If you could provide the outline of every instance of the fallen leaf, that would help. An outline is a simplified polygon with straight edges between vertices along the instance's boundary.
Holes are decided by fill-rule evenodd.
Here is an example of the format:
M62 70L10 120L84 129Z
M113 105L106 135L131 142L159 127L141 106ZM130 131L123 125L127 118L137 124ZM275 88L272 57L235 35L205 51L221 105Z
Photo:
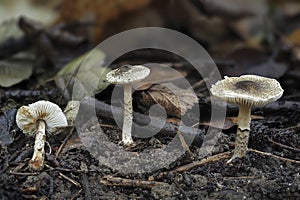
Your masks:
M187 110L192 108L198 101L198 99L195 93L190 89L183 89L179 88L173 84L171 83L164 83L160 84L156 84L154 85L146 91L142 93L142 101L141 103L149 107L155 104L159 104L163 107L164 107L167 113L172 116L180 117L185 114Z
M300 45L300 29L298 29L296 30L287 36L287 40L293 44L296 45Z
M1 0L0 13L0 18L1 20L5 20L22 16L25 16L33 19L37 19L41 22L45 23L46 24L52 24L57 17L57 13L55 11L54 6L55 8L57 2L52 1L52 2L48 4L46 3L51 1L47 0L49 1L43 1L43 4L39 4L35 3L31 0L21 0L23 1L15 0Z
M106 88L110 84L106 80L106 74L111 70L108 68L103 66L105 58L105 54L99 49L95 49L94 51L88 52L67 64L63 69L59 71L57 75L54 77L56 85L62 90L64 95L66 99L80 100L86 96L91 96L97 93L99 93Z
M18 20L15 18L13 18L8 20L2 21L2 23L0 25L0 42L7 41L5 40L12 39L16 39L22 37L24 35L23 31L19 28L18 24Z
M150 68L150 75L140 82L135 83L133 84L133 88L138 91L149 89L153 84L171 81L174 80L176 80L184 78L187 76L187 73L181 72L176 71L176 70L169 66L160 64L146 64L147 67Z
M5 87L9 87L29 78L31 76L33 68L33 62L34 62L33 58L30 54L26 53L20 53L8 59L0 61L0 86Z
M226 117L226 118L223 125L219 122L221 121L208 121L200 122L199 125L201 125L213 127L225 130L227 130L231 128L236 125L236 121L230 117Z
M64 113L68 122L69 127L70 126L73 126L75 122L76 117L78 113L80 105L80 101L72 100L71 101L70 100L64 110Z

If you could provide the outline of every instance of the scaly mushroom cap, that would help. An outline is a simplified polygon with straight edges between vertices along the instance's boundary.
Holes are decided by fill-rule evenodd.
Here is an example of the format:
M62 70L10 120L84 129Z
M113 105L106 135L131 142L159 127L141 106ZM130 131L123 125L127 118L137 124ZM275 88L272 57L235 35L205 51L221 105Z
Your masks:
M211 94L216 97L220 99L231 103L247 105L252 106L262 106L268 103L273 102L280 98L283 94L283 90L277 80L263 77L255 75L244 75L239 77L225 77L225 79L219 81L214 84L210 90Z
M39 120L43 120L46 124L46 128L49 133L53 133L54 132L56 127L60 127L67 126L68 124L65 116L59 106L51 102L42 100L37 102L36 102L27 106L23 106L19 108L16 117L16 122L18 126L26 135L31 136L35 136L37 129L37 121Z
M107 81L114 84L122 84L133 83L142 80L147 77L150 73L150 69L144 66L140 65L133 65L135 66L128 65L124 65L122 66L109 72L106 76Z

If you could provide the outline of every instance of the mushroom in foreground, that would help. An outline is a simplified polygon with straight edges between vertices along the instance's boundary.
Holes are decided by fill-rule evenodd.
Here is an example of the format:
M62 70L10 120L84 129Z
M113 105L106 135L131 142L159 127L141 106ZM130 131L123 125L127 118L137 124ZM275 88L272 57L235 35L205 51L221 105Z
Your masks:
M37 102L36 102L27 106L23 106L18 109L16 116L16 122L18 127L22 130L24 134L31 137L35 137L34 151L33 156L29 163L30 168L37 171L42 170L44 165L44 155L45 153L44 148L46 137L45 131L46 129L49 133L53 133L58 127L68 126L67 121L65 116L59 106L51 102L42 100Z
M242 157L246 154L247 150L250 129L250 125L251 117L250 119L251 109L252 106L264 106L264 105L275 101L281 97L283 93L283 90L277 80L263 77L255 75L245 75L238 77L224 77L226 78L217 82L211 87L210 91L212 95L222 100L239 105L238 124L234 153L230 160L226 163L230 163L234 159L238 157Z
M147 77L150 73L150 69L144 66L140 65L133 65L135 66L128 65L124 65L122 66L109 72L106 76L107 81L114 84L124 84L124 116L123 120L122 137L122 141L125 145L129 145L133 143L132 136L131 137L132 121L132 83L134 83L140 81Z

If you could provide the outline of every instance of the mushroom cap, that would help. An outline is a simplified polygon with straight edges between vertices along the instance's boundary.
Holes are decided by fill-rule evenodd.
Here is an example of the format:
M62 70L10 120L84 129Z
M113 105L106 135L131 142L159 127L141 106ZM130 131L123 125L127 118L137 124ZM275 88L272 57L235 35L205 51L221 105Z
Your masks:
M49 133L53 133L56 129L56 127L60 127L67 126L68 124L66 118L61 109L59 106L51 102L42 100L34 103L30 104L27 106L23 106L18 109L16 116L16 121L17 125L23 132L24 133L29 136L34 136L37 132L37 123L39 120L43 120L46 124L46 128Z
M150 69L144 66L140 65L133 65L135 66L128 65L124 65L120 67L107 73L106 78L108 82L115 84L124 84L137 82L144 79L145 78L150 74Z
M251 106L262 106L268 103L273 102L280 98L283 94L283 90L280 85L278 81L274 79L263 77L255 75L245 75L238 77L224 77L226 78L217 82L211 87L210 91L212 95L220 99L231 103L240 104Z

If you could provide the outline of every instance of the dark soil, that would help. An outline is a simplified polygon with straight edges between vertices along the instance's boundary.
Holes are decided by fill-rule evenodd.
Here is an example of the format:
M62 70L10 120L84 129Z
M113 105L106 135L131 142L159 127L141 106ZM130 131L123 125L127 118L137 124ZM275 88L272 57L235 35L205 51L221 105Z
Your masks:
M34 139L26 138L14 123L15 107L1 114L12 118L6 122L10 131L11 143L1 148L1 188L0 193L2 199L38 199L42 198L55 199L300 199L300 171L299 164L286 161L273 157L250 152L243 158L234 160L231 164L226 164L226 159L210 163L179 173L173 173L172 170L185 164L197 161L197 153L201 145L193 143L190 148L194 155L193 159L187 153L171 164L169 169L162 169L151 173L141 174L129 174L119 173L103 165L86 150L85 146L81 144L76 131L73 131L72 135L59 157L55 159L55 152L70 132L69 129L48 139L53 151L46 159L47 166L40 172L33 172L28 169L27 163L32 153ZM300 109L297 105L292 108L270 113L269 108L256 109L252 114L261 115L263 119L252 120L249 148L271 153L281 157L299 161L300 134L297 125L297 120L300 116ZM102 178L109 175L134 180L148 180L151 176L160 184L148 189L141 186L110 186L102 183ZM134 138L136 145L126 151L139 152L161 147L172 139L159 134L151 139ZM214 147L213 154L233 150L236 126L231 128L223 131L219 138L218 142ZM106 124L103 129L111 141L120 146L121 131L112 120L100 119L101 124ZM160 177L155 179L160 172L169 172ZM207 126L199 127L205 131ZM46 151L50 149L47 146Z
M299 34L299 19L300 13L299 2L295 8L299 11L293 14L293 7L289 7L291 14L277 13L284 1L266 1L271 5L268 10L264 27L253 27L252 22L245 27L237 26L236 22L244 17L254 16L257 10L252 7L252 12L241 13L248 8L231 10L226 3L220 3L224 8L217 6L219 1L170 1L157 3L140 11L127 9L122 15L114 16L113 24L108 22L103 28L106 34L101 37L118 33L122 30L140 26L155 26L173 29L186 34L201 44L213 58L222 76L238 76L242 74L256 74L276 78L284 89L284 95L275 103L259 108L253 108L249 144L249 151L245 157L233 160L229 165L225 163L231 156L225 156L217 160L202 164L198 162L215 155L226 155L233 150L237 127L232 118L237 117L237 106L227 105L227 122L229 126L218 131L217 142L207 147L211 154L203 156L200 152L203 137L199 137L189 145L189 150L170 163L174 155L165 153L167 160L160 159L151 163L164 166L156 170L144 173L126 173L135 163L122 170L123 162L110 166L100 157L111 152L103 150L99 153L92 151L83 144L83 139L90 142L90 146L106 143L95 138L108 138L111 144L106 146L119 161L123 158L120 150L137 159L144 152L150 152L164 148L177 135L176 131L166 134L161 132L150 138L133 138L135 144L131 147L124 147L121 142L121 130L111 118L98 115L99 126L95 125L95 119L91 119L79 129L67 128L57 135L47 135L45 167L42 171L34 172L27 165L33 153L34 139L26 137L15 123L15 116L18 108L42 99L51 101L63 108L69 103L51 79L65 64L86 52L96 45L87 35L93 35L88 26L98 30L100 25L96 23L79 24L76 32L67 26L69 21L63 21L63 26L41 27L32 22L23 19L19 23L29 23L29 33L25 32L25 36L16 41L8 40L0 45L0 55L1 61L30 47L34 49L37 57L33 74L29 79L8 88L0 88L0 200L41 199L84 199L88 200L109 199L223 199L260 199L300 200L300 82L299 53L300 35L289 42L285 41L293 31ZM117 67L124 64L163 63L181 72L191 85L198 85L194 91L199 99L198 106L201 114L200 125L195 128L201 133L206 133L209 127L214 127L214 122L209 122L211 109L210 95L199 74L187 61L177 55L161 50L145 49L141 51L133 51L119 57L110 67ZM147 115L148 108L141 103L141 91L136 91L133 95L134 111ZM94 98L102 102L110 103L113 86L109 86ZM52 37L49 31L58 29L63 27L62 38ZM189 127L199 121L198 116L188 115ZM179 168L188 164L195 164L193 168L178 171ZM96 14L103 14L97 8L102 8L102 2L97 0ZM73 36L78 33L80 41L74 41L65 31ZM175 123L181 120L168 115L168 121ZM66 1L75 6L80 1ZM145 22L136 26L137 19ZM99 135L100 125L104 134ZM90 7L94 7L94 2L90 2ZM128 15L136 21L127 19ZM84 30L81 38L80 29ZM121 1L116 1L118 6ZM245 5L240 2L239 6Z

